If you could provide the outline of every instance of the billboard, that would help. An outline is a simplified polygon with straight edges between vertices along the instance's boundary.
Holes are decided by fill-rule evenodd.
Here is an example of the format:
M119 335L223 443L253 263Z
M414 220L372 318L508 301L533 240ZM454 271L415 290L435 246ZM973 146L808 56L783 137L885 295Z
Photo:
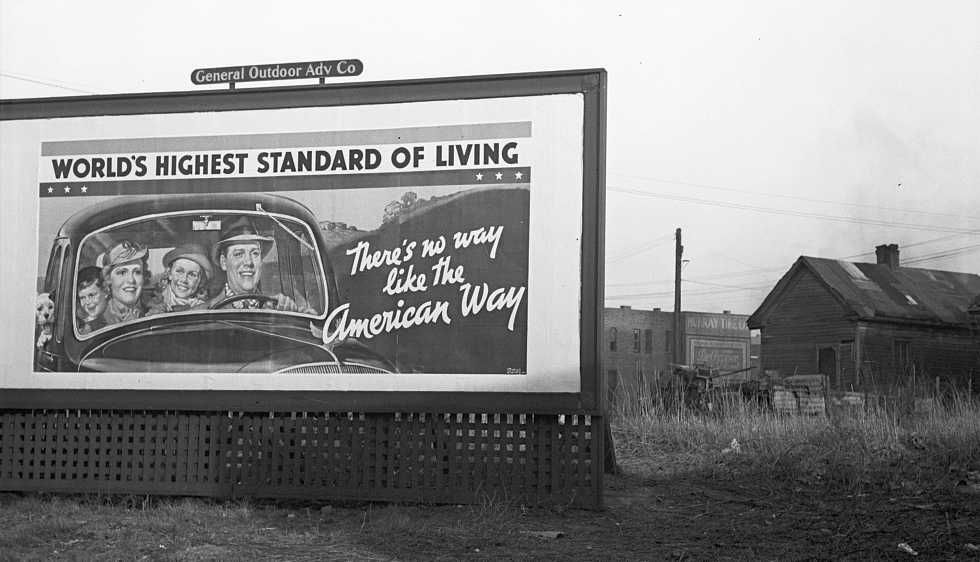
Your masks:
M4 330L1 381L5 404L111 404L122 393L142 404L239 405L328 405L382 408L500 404L591 410L600 407L595 395L601 248L602 72L578 72L303 88L2 103L3 227L4 263L19 263L17 275L5 276Z

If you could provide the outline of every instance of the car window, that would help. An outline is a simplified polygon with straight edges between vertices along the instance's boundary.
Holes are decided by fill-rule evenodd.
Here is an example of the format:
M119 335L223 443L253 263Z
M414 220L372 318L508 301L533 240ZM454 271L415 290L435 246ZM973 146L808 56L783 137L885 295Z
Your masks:
M63 244L57 244L52 248L48 263L47 270L40 290L44 292L51 292L56 289L61 279L60 268L62 264L62 254Z
M90 233L80 243L75 281L76 331L81 338L118 324L139 322L151 317L208 312L238 314L257 311L321 316L327 308L324 266L315 238L306 223L288 216L265 213L234 213L216 211L212 213L173 213L130 220ZM285 298L289 304L281 311L275 307Z
M48 263L48 266L43 280L39 280L39 292L44 293L52 302L55 305L51 312L49 321L52 325L59 321L59 312L57 302L58 297L57 293L62 281L62 272L66 271L65 267L69 254L65 250L67 246L67 241L63 239L57 241L51 252ZM59 343L62 339L60 333L55 335Z

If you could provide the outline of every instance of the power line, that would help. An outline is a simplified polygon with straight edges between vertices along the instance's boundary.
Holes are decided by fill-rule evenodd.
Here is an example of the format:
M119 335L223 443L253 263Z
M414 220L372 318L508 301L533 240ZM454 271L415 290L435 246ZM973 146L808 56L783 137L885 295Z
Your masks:
M980 244L975 244L962 247L928 254L907 260L902 265L908 265L921 263L941 259L949 258L972 253L980 249Z
M683 294L686 296L697 296L710 295L730 292L753 291L761 291L770 289L773 285L768 283L757 287L746 287L686 292ZM611 295L606 295L605 299L615 300L629 298L641 298L646 297L669 296L673 294L673 290L665 291L625 294Z
M728 285L684 278L683 282L694 284L719 287L719 289L699 291L685 291L685 296L696 298L737 292L748 293L769 290L775 286L775 282L768 283L756 286L746 286ZM947 258L970 253L980 250L980 243L938 251L905 261L902 265L908 265ZM636 299L665 297L673 295L673 290L636 293L606 295L606 299L612 301L628 299ZM726 273L703 277L709 279L724 277L728 278L744 274L755 274L789 269L783 267L747 270L736 274ZM955 234L907 244L903 248L915 247L942 241L961 236L963 234ZM619 284L611 286L658 284L672 283L673 279L657 281ZM731 297L744 300L758 298L752 295L747 294L740 297ZM867 252L839 259L844 260L854 257L866 255L874 252Z
M915 230L975 235L980 233L979 229L968 229L893 222L873 219L862 219L825 214L766 207L690 197L673 195L626 188L608 187L609 190L640 196L728 208L788 216L794 216L845 223L900 228Z
M96 92L75 88L52 82L39 79L30 78L22 75L18 75L6 72L0 71L0 75L9 78L42 85L49 86L79 93L93 94Z
M682 279L683 282L695 284L700 285L704 285L708 286L728 288L750 290L757 290L757 287L748 287L742 286L721 284L699 281L691 279Z
M625 253L615 257L607 258L607 263L615 263L663 245L672 239L673 234L670 234L663 237L657 238L641 246L626 252Z
M747 194L819 203L880 210L892 211L941 217L954 217L980 220L980 217L969 216L950 213L943 213L867 204L811 198L777 193L761 192L716 185L671 180L633 175L613 173L613 175L667 184L672 184L698 188Z
M775 285L771 283L750 287L707 283L685 278L684 282L697 284L722 287L718 290L690 291L683 293L689 297L695 297L737 292L752 292L768 290ZM980 244L976 244L938 253L934 255L909 260L904 263L909 264L951 257L980 250ZM606 295L606 300L616 300L671 296L674 291L654 291L638 293Z
M706 283L701 280L726 278L726 279L784 271L788 271L788 266L774 266L770 267L726 272L702 276L695 280L688 281ZM605 287L625 287L629 286L658 285L673 283L673 279L656 280L616 283L607 283ZM901 249L912 248L944 241L962 236L962 233L944 236L901 245ZM921 260L932 259L933 254L938 255L953 251L953 249L945 249L904 261L905 264L916 263ZM875 255L874 250L833 259L846 261L855 258L868 255ZM972 244L963 248L975 248Z
M650 281L625 282L621 283L606 283L605 287L616 287L637 286L641 286L643 285L665 283L666 281L648 280ZM671 279L669 282L673 282Z

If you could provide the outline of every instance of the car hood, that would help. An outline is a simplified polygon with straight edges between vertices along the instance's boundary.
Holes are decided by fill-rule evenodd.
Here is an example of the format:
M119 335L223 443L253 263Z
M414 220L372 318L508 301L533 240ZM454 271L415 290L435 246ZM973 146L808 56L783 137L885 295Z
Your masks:
M396 372L390 363L353 339L328 346L317 338L311 326L277 320L231 320L211 318L150 326L105 338L87 349L79 364L79 370L121 372L272 373L282 372L297 373L331 374Z

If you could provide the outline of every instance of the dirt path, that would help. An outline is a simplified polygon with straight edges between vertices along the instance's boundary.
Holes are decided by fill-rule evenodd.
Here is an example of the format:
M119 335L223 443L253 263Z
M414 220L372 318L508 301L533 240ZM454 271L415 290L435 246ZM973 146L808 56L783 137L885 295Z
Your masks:
M980 545L980 497L957 494L903 494L876 493L834 496L800 489L772 488L750 480L710 480L689 477L666 470L661 477L634 474L608 478L605 510L598 512L578 510L507 510L501 515L512 518L503 524L494 517L488 517L488 526L497 530L493 536L468 536L459 541L434 539L431 533L416 534L412 529L404 541L384 539L370 546L401 559L427 559L442 558L630 560L777 560L906 559L912 556L898 547L904 542L921 555L920 559L970 559L980 555L967 545ZM467 522L455 519L452 508L429 508L424 516L438 528L465 528Z
M529 560L868 560L912 558L897 545L904 542L921 555L917 559L977 559L980 553L967 545L980 545L980 495L957 492L878 492L853 495L820 494L802 488L776 487L748 478L704 478L680 472L683 462L648 462L641 466L627 466L625 474L607 478L606 509L599 511L568 509L529 509L491 501L475 506L431 506L364 504L335 505L252 502L214 502L200 499L84 498L10 494L0 495L0 560L451 560L460 559Z

